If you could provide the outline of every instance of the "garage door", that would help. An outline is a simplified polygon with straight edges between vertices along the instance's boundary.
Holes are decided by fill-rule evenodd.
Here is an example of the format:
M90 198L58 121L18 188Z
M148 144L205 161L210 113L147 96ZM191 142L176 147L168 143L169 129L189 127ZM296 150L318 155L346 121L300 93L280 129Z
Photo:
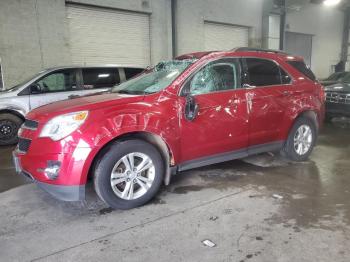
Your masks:
M91 65L102 64L117 64L145 66L150 65L150 28L149 15L137 13L128 12L99 8L87 7L75 5L67 5L66 9L69 34L69 43L72 61L75 64Z
M301 56L303 57L305 61L308 66L311 66L312 45L312 35L298 33L290 32L286 32L285 41L285 49L288 53Z
M204 22L204 32L205 50L209 51L214 50L228 50L232 49L236 47L247 47L248 45L249 29L246 27L242 27L230 25L208 22Z

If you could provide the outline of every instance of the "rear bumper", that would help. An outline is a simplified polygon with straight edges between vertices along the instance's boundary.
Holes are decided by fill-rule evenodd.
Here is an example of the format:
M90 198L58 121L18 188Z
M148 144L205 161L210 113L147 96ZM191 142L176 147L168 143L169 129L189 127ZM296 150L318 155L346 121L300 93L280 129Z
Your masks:
M28 180L29 180L33 182L40 188L48 193L57 199L64 201L80 201L85 199L85 185L55 185L42 182L35 180L28 172L24 171L20 171L19 174L23 176Z

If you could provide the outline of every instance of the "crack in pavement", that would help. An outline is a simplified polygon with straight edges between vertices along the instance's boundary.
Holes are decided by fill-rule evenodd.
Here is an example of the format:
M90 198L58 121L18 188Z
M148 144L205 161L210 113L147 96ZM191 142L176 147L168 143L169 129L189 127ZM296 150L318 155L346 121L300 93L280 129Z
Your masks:
M58 254L65 252L65 251L73 249L93 242L103 239L107 237L114 236L121 233L140 227L151 224L158 221L189 211L205 206L236 195L243 193L252 189L249 185L247 188L243 188L243 189L237 192L232 193L210 201L181 210L177 211L161 217L159 217L150 221L132 226L125 229L107 234L100 237L71 246L57 251L50 254L35 258L29 261L38 261L49 257Z

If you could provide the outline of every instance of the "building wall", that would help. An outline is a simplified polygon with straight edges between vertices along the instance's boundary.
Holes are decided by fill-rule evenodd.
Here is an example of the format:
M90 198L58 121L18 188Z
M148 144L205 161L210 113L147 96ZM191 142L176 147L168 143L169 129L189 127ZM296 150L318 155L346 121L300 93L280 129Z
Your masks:
M341 46L343 25L343 13L336 8L331 8L321 5L310 4L305 6L299 11L291 12L287 14L286 25L287 31L314 35L313 37L311 67L317 77L322 78L327 77L331 72L331 66L334 65L340 61Z
M67 36L66 13L65 0L0 0L0 55L4 77L5 87L9 87L20 82L44 68L54 66L71 64ZM204 50L204 21L219 22L250 27L250 34L249 45L258 47L262 46L262 39L263 17L267 16L272 7L271 0L177 0L176 17L176 37L177 55L194 51ZM312 68L319 77L325 77L330 73L331 67L339 61L341 43L343 14L335 8L327 8L321 5L310 4L305 6L299 11L288 11L287 18L288 31L315 35L313 41ZM151 57L152 64L172 57L171 20L171 0L69 0L68 3L85 4L131 11L146 13L150 15ZM264 31L269 32L267 27Z
M66 45L64 21L65 15L64 0L0 0L0 54L4 78L5 87L9 87L22 81L28 77L39 71L43 68L53 66L59 64L65 64L69 62Z
M226 23L235 25L250 26L250 46L261 46L261 28L263 5L263 1L259 0L219 0L215 1L211 0L177 0L176 17L177 52L178 55L204 49L204 21L208 21Z
M65 0L0 0L0 55L4 78L5 88L8 88L23 81L34 74L43 69L48 67L71 64L69 49L67 38L68 34L66 22L66 13ZM66 2L80 4L85 4L131 11L147 13L150 15L151 57L151 63L153 64L161 60L170 59L172 55L171 34L171 17L170 0L73 0Z

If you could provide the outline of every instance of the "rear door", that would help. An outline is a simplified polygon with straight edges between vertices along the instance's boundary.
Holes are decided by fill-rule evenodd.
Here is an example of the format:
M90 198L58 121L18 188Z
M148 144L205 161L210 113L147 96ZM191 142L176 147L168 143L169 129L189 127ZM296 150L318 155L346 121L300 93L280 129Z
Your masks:
M82 92L77 69L63 69L52 72L41 78L35 82L30 86L30 108L33 109L40 106L50 103L66 99L71 96L78 95Z
M265 145L273 142L277 142L281 129L281 124L285 114L286 108L289 106L287 97L290 95L290 76L283 71L275 61L266 59L256 58L244 58L243 62L245 66L245 72L244 87L246 88L247 104L249 119L249 146Z
M233 58L226 58L211 62L205 66L192 76L184 87L194 97L199 108L198 114L193 121L187 121L184 117L180 118L182 163L183 162L204 157L212 157L219 154L235 151L245 156L248 139L248 126L247 111L245 95L245 90L241 88L239 59ZM184 98L181 97L182 108L184 108ZM243 153L238 151L243 149ZM181 112L182 116L185 113Z

